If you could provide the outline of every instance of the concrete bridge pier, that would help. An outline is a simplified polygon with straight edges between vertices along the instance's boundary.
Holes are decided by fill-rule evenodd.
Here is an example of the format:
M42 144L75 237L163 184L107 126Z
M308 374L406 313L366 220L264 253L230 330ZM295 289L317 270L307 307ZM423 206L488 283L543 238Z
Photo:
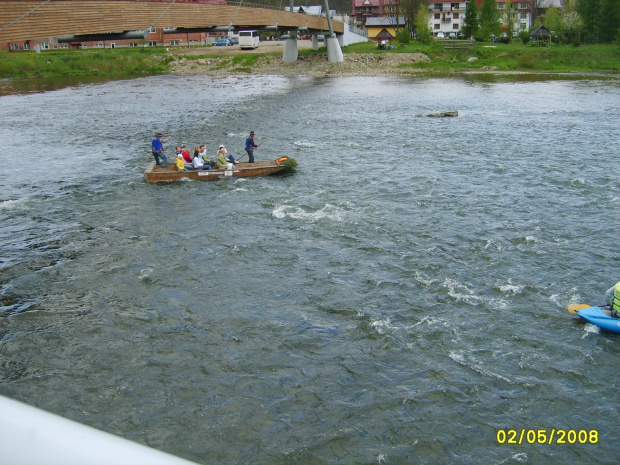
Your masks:
M326 37L326 41L328 58L328 62L343 62L344 59L340 45L340 43L337 37L333 36L334 37Z
M293 63L297 61L298 55L297 39L294 37L285 40L284 46L283 57L283 62L289 63Z
M318 51L319 47L318 35L314 34L312 36L312 48L314 51Z

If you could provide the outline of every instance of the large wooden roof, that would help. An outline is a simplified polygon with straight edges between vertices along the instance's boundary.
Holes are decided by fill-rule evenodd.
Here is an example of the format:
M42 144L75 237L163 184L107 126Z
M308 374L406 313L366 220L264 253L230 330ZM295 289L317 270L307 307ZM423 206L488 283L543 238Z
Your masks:
M258 29L267 26L277 26L278 30L294 29L307 27L310 31L329 31L326 18L267 8L255 8L232 5L207 3L135 0L50 0L46 2L39 0L0 0L0 43L50 38L68 35L92 34L147 29L153 25L158 28L203 28L213 26L232 26L237 28ZM344 23L333 21L334 32L344 33Z

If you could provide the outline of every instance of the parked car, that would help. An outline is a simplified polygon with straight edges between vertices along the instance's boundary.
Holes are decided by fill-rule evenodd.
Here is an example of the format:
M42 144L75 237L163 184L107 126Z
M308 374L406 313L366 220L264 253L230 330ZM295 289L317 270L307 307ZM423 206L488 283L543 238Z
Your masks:
M436 37L440 39L441 39L445 38L445 34L443 32L439 32Z
M456 39L457 35L456 32L451 32L448 34L448 38L452 39Z
M291 36L287 34L284 34L280 36L275 38L276 41L281 41L286 40L291 38Z
M234 45L233 41L229 39L223 38L225 39L220 39L214 42L213 45L214 46L230 46Z

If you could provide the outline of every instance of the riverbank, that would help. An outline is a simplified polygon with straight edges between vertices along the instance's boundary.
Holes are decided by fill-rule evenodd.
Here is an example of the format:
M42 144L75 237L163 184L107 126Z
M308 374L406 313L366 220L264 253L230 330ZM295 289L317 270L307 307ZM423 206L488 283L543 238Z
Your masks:
M179 75L200 75L225 76L231 74L251 74L292 76L301 75L319 77L342 76L375 76L444 73L606 73L616 78L620 72L620 47L613 45L597 45L577 47L567 46L556 46L545 48L537 48L520 44L476 44L475 48L462 50L450 50L443 47L440 40L429 45L413 44L389 50L378 50L374 43L355 44L343 48L344 61L340 63L328 63L326 47L317 51L311 50L311 41L298 41L299 57L296 63L283 63L282 58L283 44L279 42L264 42L254 51L242 51L237 48L209 47L169 50L169 73Z
M613 44L608 45L558 46L539 48L516 43L506 44L477 43L475 48L462 50L445 49L439 40L425 46L416 42L390 50L379 50L374 43L355 44L343 48L344 61L340 63L327 62L327 49L323 47L316 51L312 50L312 42L299 40L298 44L299 56L296 63L283 63L282 58L284 44L280 42L262 42L257 50L241 50L237 47L177 47L173 48L153 47L125 49L83 50L57 50L40 53L28 52L10 53L0 51L0 78L68 78L84 76L125 77L159 74L227 76L233 74L249 74L295 76L302 75L319 77L342 76L370 76L461 73L494 73L499 74L516 73L598 73L604 77L618 78L620 74L620 46Z

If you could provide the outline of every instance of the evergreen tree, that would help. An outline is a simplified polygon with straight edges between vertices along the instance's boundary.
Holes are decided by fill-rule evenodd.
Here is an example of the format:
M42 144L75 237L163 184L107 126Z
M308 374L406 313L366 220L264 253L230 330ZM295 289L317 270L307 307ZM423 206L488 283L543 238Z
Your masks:
M583 33L582 37L585 42L594 43L599 42L599 23L601 18L600 14L601 8L601 0L579 0L577 4L577 9L583 23Z
M600 42L614 42L620 31L620 0L602 0L600 27Z
M476 36L479 28L478 10L477 5L475 0L470 0L468 4L467 4L464 22L461 32L468 38Z
M478 32L478 38L483 41L488 41L492 34L498 35L501 31L500 14L497 9L496 0L483 0L480 11L479 21L480 19L480 28Z

